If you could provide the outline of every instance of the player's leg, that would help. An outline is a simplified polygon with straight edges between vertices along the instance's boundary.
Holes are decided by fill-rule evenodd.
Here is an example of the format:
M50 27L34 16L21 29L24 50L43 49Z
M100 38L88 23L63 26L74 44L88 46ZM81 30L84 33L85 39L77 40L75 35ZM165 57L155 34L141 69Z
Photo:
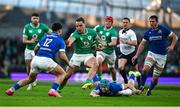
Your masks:
M31 61L31 66L30 73L28 77L28 79L24 79L24 80L18 82L19 85L20 83L20 86L25 86L23 85L29 84L35 81L38 73L40 72L39 66L37 66L42 64L40 63L45 63L41 60L36 58L32 58L34 59Z
M25 57L25 63L27 74L28 75L29 75L31 67L31 63L32 59L34 56L34 51L33 50L25 49L24 55ZM33 84L29 84L28 88L26 89L28 90L32 90Z
M78 67L76 66L74 66L74 68L67 67L66 70L66 74L64 79L60 84L57 90L60 94L62 90L66 84L68 80L75 71L77 71Z
M136 73L134 72L129 74L128 87L129 88L132 90L135 90L135 86L134 88L135 85Z
M97 74L93 77L93 82L95 83L99 83L97 82L100 81ZM88 67L86 67L86 71L89 72L90 68Z
M48 93L49 96L59 97L63 97L56 91L60 84L60 82L61 84L64 79L66 75L66 73L61 66L57 65L54 70L50 71L49 73L56 75L56 79L55 79L53 84L51 88Z
M25 63L27 74L28 76L30 72L30 67L31 59L25 59ZM32 84L29 84L28 88L26 89L28 90L32 90Z
M97 52L96 56L96 60L97 60L99 66L98 67L98 72L97 70L99 82L102 78L102 63L104 62L105 58L105 54L104 53L100 51L101 52Z
M22 87L31 83L35 81L37 76L37 73L30 73L28 77L19 81L13 85L10 89L6 90L5 93L10 96L12 96L16 90L20 89Z
M124 84L124 90L120 91L119 94L122 95L129 96L133 94L134 93L136 93L136 90L134 86L135 86L136 73L134 72L133 72L129 74L129 79L127 84Z
M144 65L142 70L141 83L140 90L143 91L144 89L145 84L147 77L148 73L150 72L152 67L155 63L154 55L150 52L148 52L148 54L145 60Z
M108 64L108 67L112 76L112 79L115 84L116 82L116 76L115 65L116 55L114 51L112 54L108 55L107 56L105 60Z
M83 60L84 56L79 55L77 54L73 54L72 59L71 57L70 62L73 66L74 64L74 68L71 68L67 66L66 69L66 75L64 79L60 85L57 90L60 94L61 92L61 91L64 87L66 84L68 80L71 76L73 73L77 71L78 67L80 67L81 63Z
M113 82L116 83L116 72L114 68L115 67L109 66L110 74L111 72Z
M121 75L124 80L124 83L127 84L128 83L127 74L126 76L125 66L127 62L127 59L123 58L119 58L121 59L118 59L118 68Z
M149 88L146 94L148 96L152 95L151 94L151 92L158 83L159 78L163 71L164 67L166 63L167 57L166 55L162 56L163 55L156 55L156 64L154 66L153 77Z
M136 65L132 66L132 71L129 71L129 75L131 72L135 72L136 80L138 84L138 88L139 90L141 83L140 85L141 79L141 74L138 69L138 64L134 64Z
M88 78L87 78L85 83L82 87L82 89L90 88L94 87L93 86L92 80L96 73L98 69L98 63L95 57L94 56L91 56L87 57L84 61L84 65L90 68L90 71L88 73Z

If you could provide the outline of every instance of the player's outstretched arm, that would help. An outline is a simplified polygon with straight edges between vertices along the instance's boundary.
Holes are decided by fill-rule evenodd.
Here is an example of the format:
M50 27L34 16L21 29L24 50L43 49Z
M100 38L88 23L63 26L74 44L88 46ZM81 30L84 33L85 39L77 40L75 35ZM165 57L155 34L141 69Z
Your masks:
M145 45L147 41L143 39L140 44L139 43L138 49L135 56L132 58L132 62L133 62L137 59L144 49Z
M117 38L112 38L110 43L107 44L107 46L116 46L117 42Z
M66 44L67 47L71 47L71 46L75 40L76 39L70 36L67 41Z
M60 51L59 54L59 56L66 64L68 66L71 68L73 68L73 64L72 66L69 62L69 60L65 52L64 51Z

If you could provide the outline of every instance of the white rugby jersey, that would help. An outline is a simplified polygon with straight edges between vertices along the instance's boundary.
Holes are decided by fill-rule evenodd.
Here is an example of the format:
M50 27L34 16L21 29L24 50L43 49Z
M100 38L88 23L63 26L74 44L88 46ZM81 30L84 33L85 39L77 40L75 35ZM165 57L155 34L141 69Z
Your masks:
M119 32L119 37L120 49L121 53L124 53L122 54L127 55L135 51L135 46L127 44L121 42L121 40L123 40L127 42L131 40L134 41L132 40L136 40L137 42L137 38L135 32L133 30L129 29L126 31L124 33L122 28Z

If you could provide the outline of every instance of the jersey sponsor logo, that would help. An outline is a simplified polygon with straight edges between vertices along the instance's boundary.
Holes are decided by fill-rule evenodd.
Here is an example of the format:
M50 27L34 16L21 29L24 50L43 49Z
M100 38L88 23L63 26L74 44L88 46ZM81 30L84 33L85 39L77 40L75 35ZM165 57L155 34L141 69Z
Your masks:
M161 34L162 34L162 30L159 30L158 33Z
M106 36L109 36L111 34L108 32L106 32Z
M91 34L89 37L88 35L88 40L91 40L92 38Z
M148 39L151 41L160 40L162 40L162 36L160 35L158 36L152 36Z
M40 29L38 29L38 33L41 33L43 31Z
M29 33L32 33L32 30L29 30Z
M83 39L84 38L80 37L80 40L83 41Z

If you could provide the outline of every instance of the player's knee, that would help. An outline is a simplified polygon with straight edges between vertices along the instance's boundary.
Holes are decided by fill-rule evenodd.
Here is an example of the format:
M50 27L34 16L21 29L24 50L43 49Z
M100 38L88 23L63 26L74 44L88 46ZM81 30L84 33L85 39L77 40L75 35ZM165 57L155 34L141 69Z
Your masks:
M102 65L103 61L101 60L97 60L97 63L100 65Z
M146 65L145 64L142 70L144 72L150 72L151 69L152 68Z
M93 67L98 68L99 64L95 61L94 60L92 68Z
M35 78L28 78L29 83L31 83L35 81L37 79Z
M153 80L152 81L157 83L159 79L159 76L153 75Z
M66 76L66 72L62 71L64 72L61 72L61 74L64 78Z

